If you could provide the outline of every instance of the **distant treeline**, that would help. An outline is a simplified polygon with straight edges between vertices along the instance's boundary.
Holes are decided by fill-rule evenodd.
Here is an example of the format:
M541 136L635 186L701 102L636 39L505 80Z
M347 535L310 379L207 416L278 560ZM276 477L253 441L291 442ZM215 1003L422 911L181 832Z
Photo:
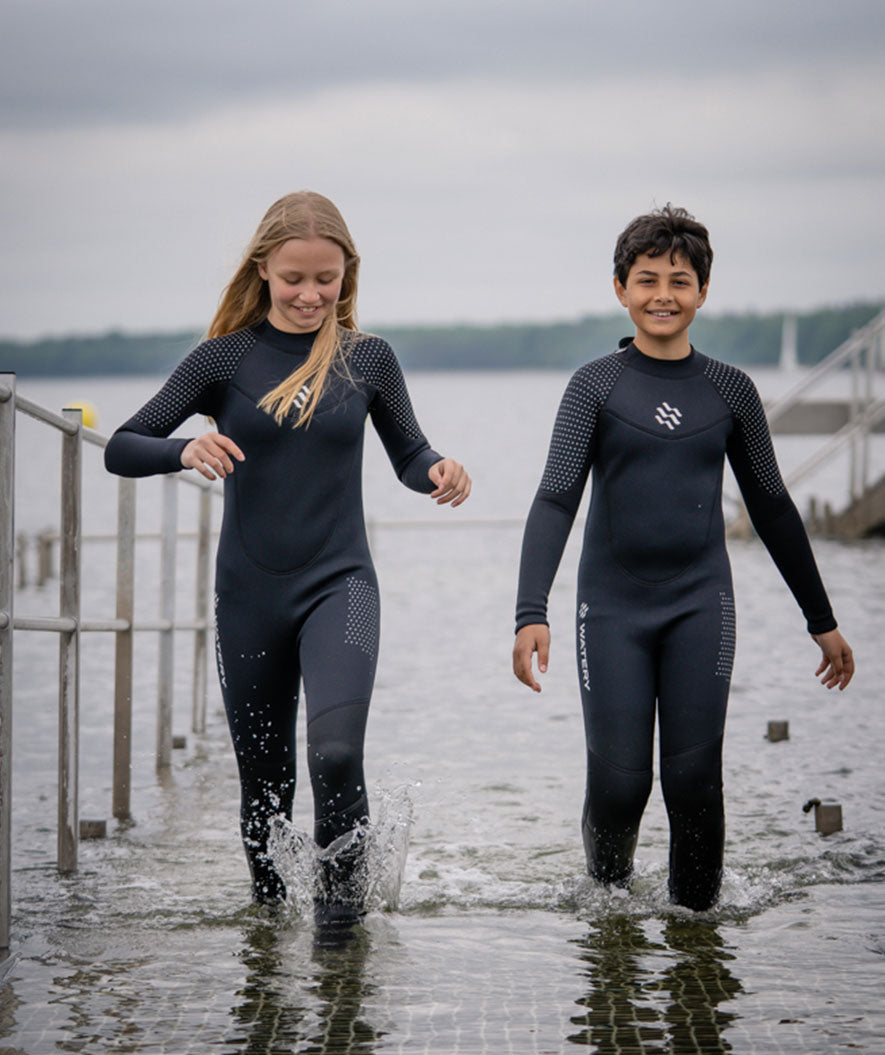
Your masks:
M570 369L615 349L619 339L633 332L627 315L620 313L549 324L515 324L491 326L383 327L377 331L392 343L404 367L411 369ZM139 335L112 332L101 336L56 338L31 341L0 340L0 371L11 370L22 376L53 376L167 373L197 343L199 336L189 332ZM782 340L784 313L698 315L690 331L695 346L717 358L740 365L778 364ZM796 314L798 361L806 365L815 364L882 309L882 303L863 303Z

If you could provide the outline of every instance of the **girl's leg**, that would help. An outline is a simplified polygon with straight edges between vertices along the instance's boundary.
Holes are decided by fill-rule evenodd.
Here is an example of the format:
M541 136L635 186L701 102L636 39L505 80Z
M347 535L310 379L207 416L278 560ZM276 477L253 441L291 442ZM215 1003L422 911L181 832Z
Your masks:
M364 571L345 576L326 589L301 628L299 643L307 712L307 756L314 797L315 841L322 848L368 819L368 802L363 769L363 750L368 710L375 676L379 634L379 613L377 588L373 573Z
M660 722L661 782L671 828L669 887L672 901L696 910L709 909L718 895L722 874L725 830L722 776L722 746L733 651L733 609L730 591L716 591L709 605L700 606L676 622L669 631L662 646L659 702Z
M594 613L579 598L577 621L577 655L587 743L587 780L582 822L583 838L589 873L603 882L626 886L631 874L641 818L651 789L655 706L654 648L652 638L628 618L615 620L609 612Z
M374 679L378 645L379 615L377 587L373 572L362 571L346 576L326 591L305 622L299 640L307 710L307 753L314 798L315 841L329 852L321 858L320 884L316 898L316 921L321 924L350 924L363 912L367 878L361 826L368 821L369 810L363 766L363 751L367 717Z
M285 897L285 886L266 854L270 821L275 815L291 816L295 785L295 731L299 670L291 618L271 611L271 605L249 604L256 592L251 590L235 603L219 600L216 613L217 656L222 692L241 782L241 832L252 877L253 897L262 902L280 901Z

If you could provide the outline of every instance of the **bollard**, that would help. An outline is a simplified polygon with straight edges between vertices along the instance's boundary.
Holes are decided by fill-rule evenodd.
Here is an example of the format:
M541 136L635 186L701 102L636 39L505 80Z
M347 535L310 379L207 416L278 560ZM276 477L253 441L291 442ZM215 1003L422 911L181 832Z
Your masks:
M767 725L767 731L766 738L771 742L777 742L789 739L789 721L769 721Z
M17 582L20 589L26 588L28 584L27 570L28 548L28 539L25 533L19 533L16 538L16 562L18 570L18 575Z
M37 584L40 588L45 585L47 581L53 577L53 533L50 529L37 536L38 567L37 578Z
M79 833L80 839L97 839L106 837L106 820L89 820L81 819L79 822Z
M825 836L843 830L841 804L830 802L823 803L818 797L810 800L803 805L803 812L809 813L813 806L815 813L815 819L816 831Z

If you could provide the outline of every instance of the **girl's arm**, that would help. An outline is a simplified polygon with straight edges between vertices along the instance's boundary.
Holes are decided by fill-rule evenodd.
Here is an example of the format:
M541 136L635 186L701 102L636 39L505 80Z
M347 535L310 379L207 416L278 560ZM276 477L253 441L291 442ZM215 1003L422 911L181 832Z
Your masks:
M403 484L413 490L440 498L446 497L451 491L453 483L462 480L456 469L457 463L447 459L432 449L417 423L401 368L390 345L381 338L370 336L356 342L350 352L350 363L371 390L369 413L397 476Z
M169 438L170 434L193 414L213 415L221 388L233 375L243 356L254 343L254 337L249 330L204 342L182 361L158 393L114 433L105 449L105 466L111 472L121 476L138 477L179 471L184 467L197 467L200 452L204 454L212 468L228 470L223 456L237 455L226 438L221 450L216 450L202 437L195 441L184 438Z

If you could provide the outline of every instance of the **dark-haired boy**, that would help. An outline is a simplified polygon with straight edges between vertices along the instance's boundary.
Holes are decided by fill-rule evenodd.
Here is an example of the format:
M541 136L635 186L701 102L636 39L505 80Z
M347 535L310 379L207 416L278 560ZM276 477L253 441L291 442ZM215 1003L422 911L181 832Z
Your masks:
M734 604L721 501L723 462L727 456L756 530L795 597L823 654L816 673L827 688L846 688L855 670L851 650L838 629L800 517L780 477L760 399L750 379L736 368L707 357L691 347L688 328L706 296L713 255L706 228L684 210L669 206L634 219L617 240L614 288L635 326L634 337L623 340L618 351L580 367L568 384L557 415L543 478L527 519L521 556L513 666L517 678L538 692L531 659L537 652L539 673L546 672L549 654L547 599L591 466L594 479L578 576L576 639L587 748L587 781L582 828L589 872L602 882L625 886L630 880L641 818L652 784L652 752L656 714L659 724L661 782L670 823L670 900L693 909L705 910L714 904L721 885L724 839L722 742L734 647Z

